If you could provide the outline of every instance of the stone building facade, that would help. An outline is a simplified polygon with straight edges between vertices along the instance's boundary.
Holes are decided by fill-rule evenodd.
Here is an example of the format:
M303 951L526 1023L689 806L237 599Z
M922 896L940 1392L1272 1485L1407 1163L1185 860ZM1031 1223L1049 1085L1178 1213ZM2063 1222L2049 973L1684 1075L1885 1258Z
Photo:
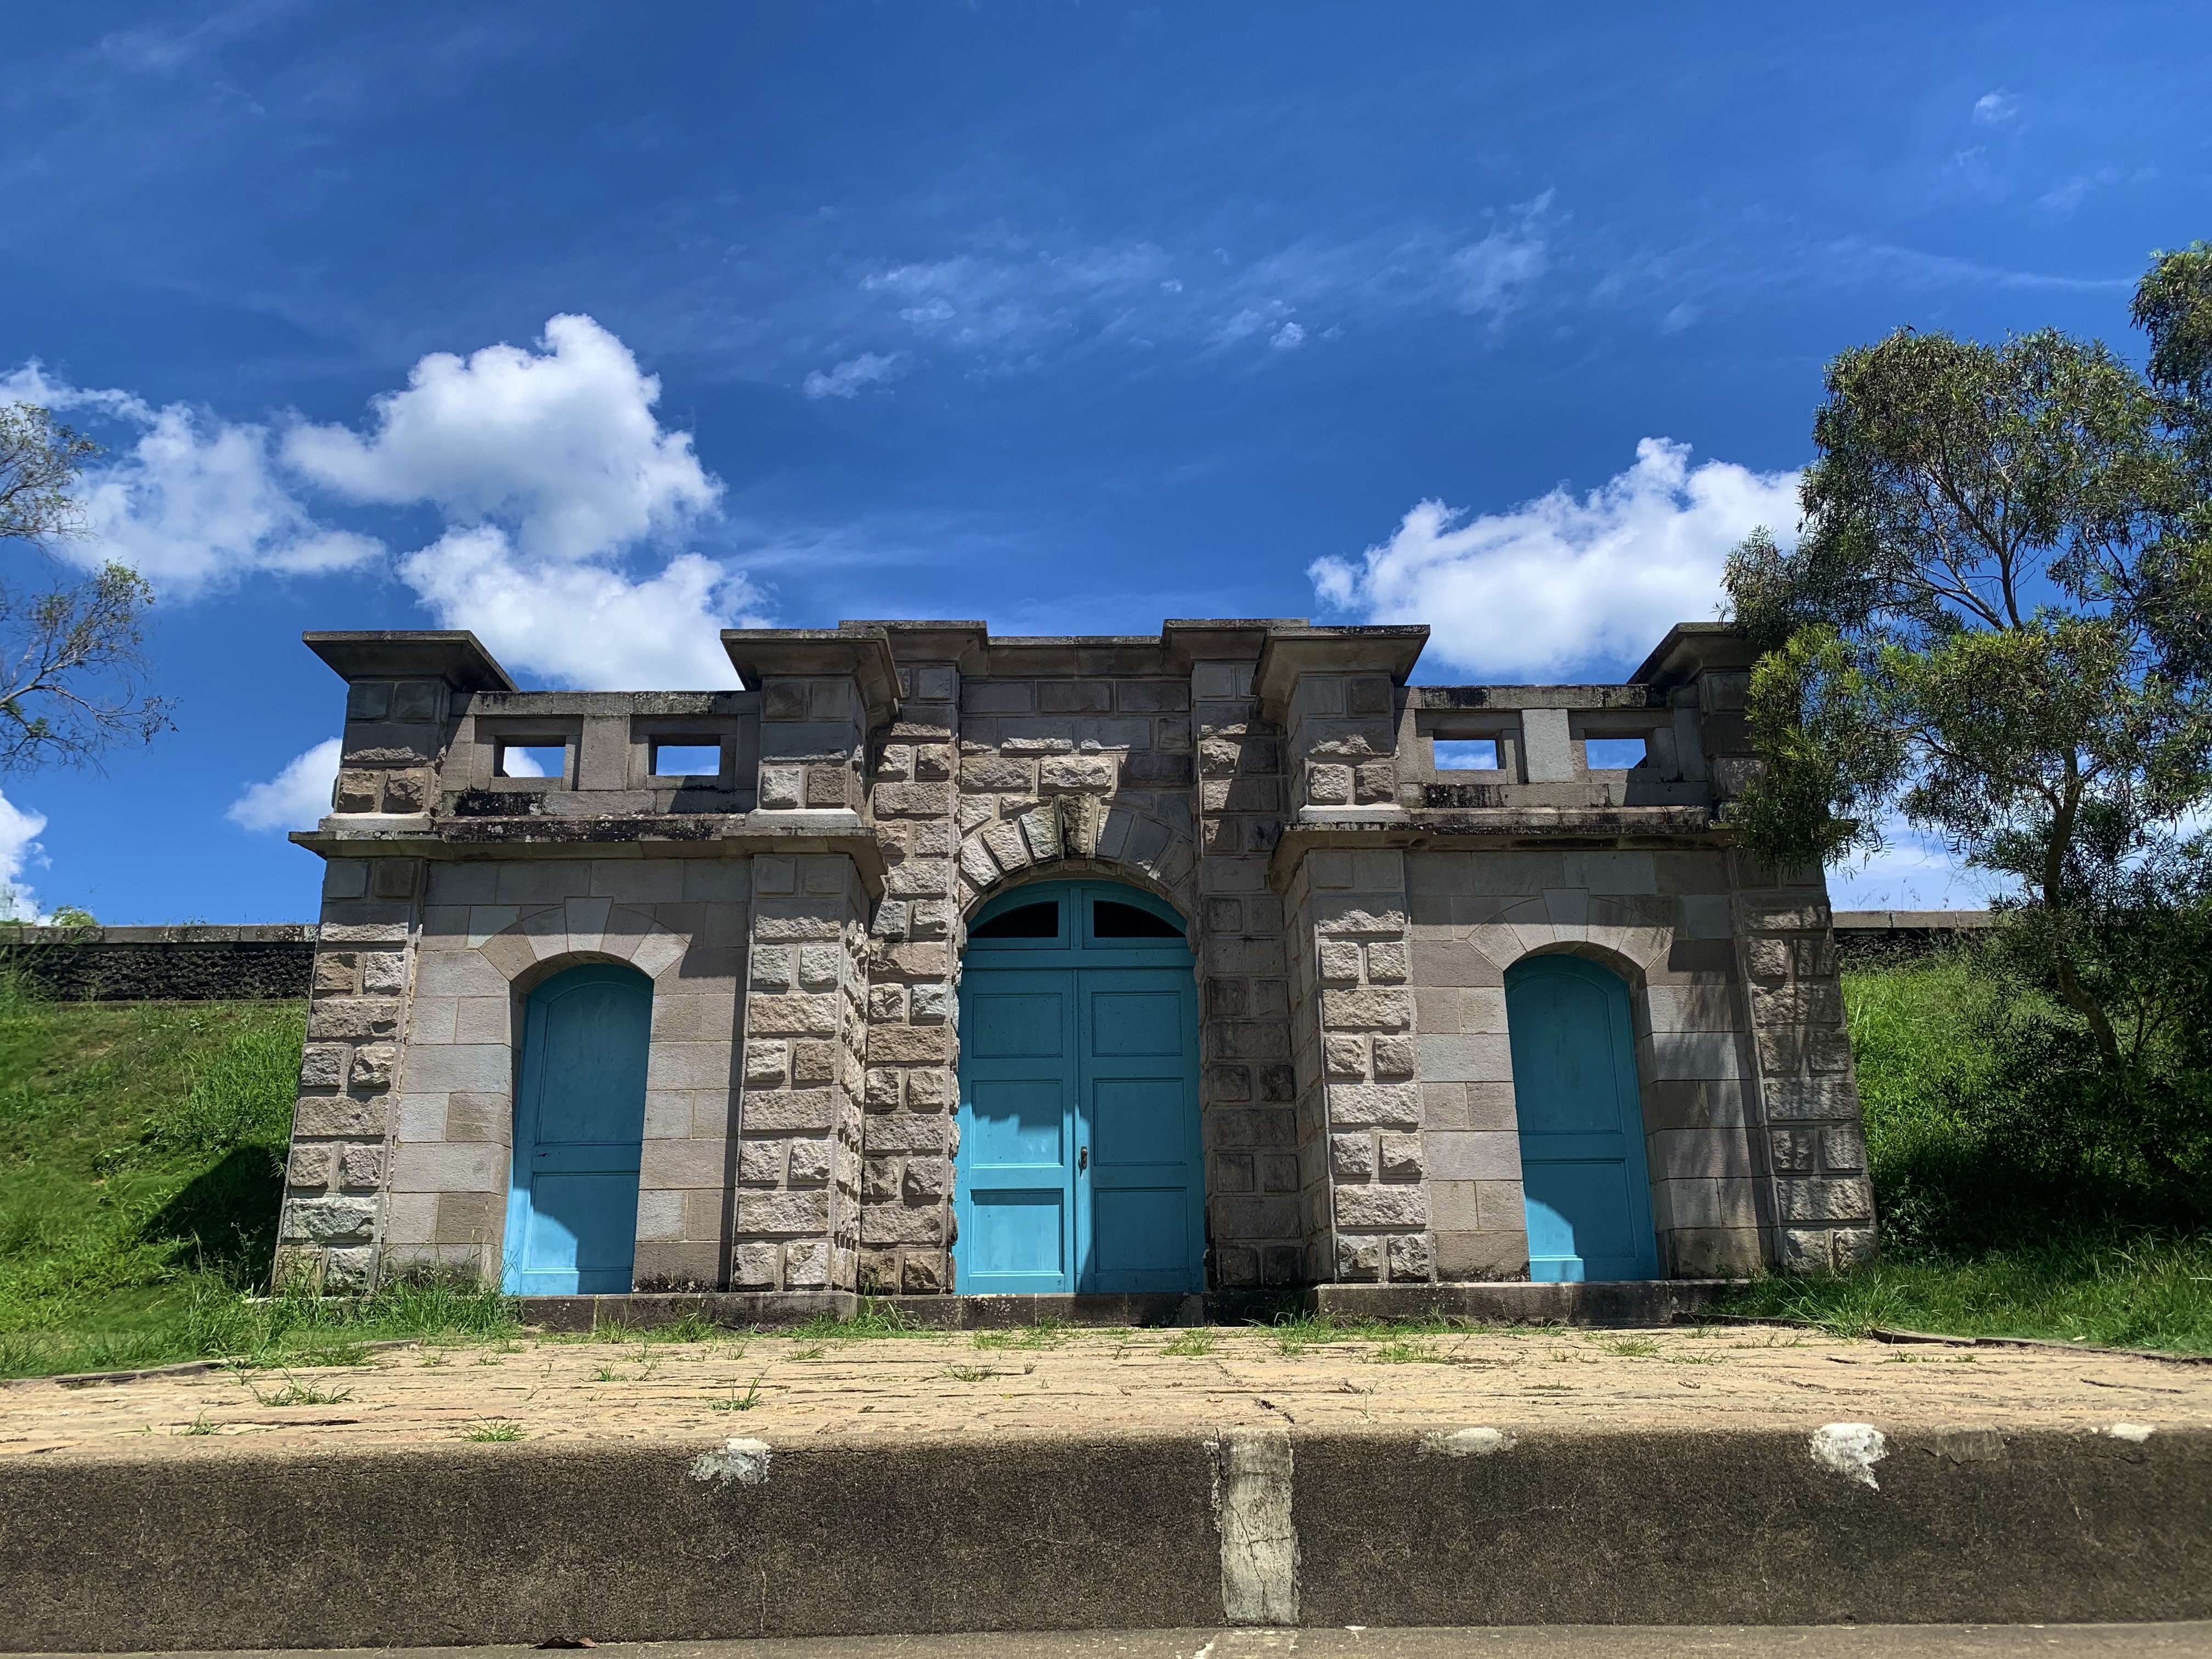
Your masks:
M933 1292L962 1289L962 971L969 920L1000 894L1074 879L1133 887L1180 918L1195 973L1194 1096L1205 1205L1204 1290L1516 1280L1531 1273L1529 1114L1541 1110L1520 984L1537 957L1576 956L1618 983L1632 1146L1621 1146L1651 1277L1697 1278L1846 1266L1872 1252L1874 1226L1826 897L1819 871L1768 871L1733 844L1723 809L1749 774L1744 643L1719 625L1679 626L1626 684L1410 686L1426 630L1217 619L1167 623L1157 637L993 638L981 623L890 622L723 635L745 690L672 693L521 692L468 634L316 634L307 641L347 683L343 757L329 817L294 839L327 861L306 1050L282 1229L282 1270L339 1288L427 1264L514 1279L519 1184L532 1177L517 1093L563 1086L526 1051L545 988L581 964L621 968L650 1015L628 1168L635 1211L625 1288Z

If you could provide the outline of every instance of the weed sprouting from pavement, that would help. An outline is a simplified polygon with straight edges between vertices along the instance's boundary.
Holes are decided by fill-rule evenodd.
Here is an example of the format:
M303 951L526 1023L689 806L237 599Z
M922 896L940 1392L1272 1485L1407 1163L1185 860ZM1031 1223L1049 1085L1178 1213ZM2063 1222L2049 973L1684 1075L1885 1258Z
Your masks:
M726 1396L708 1401L709 1408L717 1411L744 1412L752 1409L760 1403L762 1376L757 1374L743 1397L737 1395L734 1379L730 1384Z
M470 1428L462 1437L465 1440L479 1443L510 1443L524 1439L526 1431L521 1425L510 1419L488 1419Z

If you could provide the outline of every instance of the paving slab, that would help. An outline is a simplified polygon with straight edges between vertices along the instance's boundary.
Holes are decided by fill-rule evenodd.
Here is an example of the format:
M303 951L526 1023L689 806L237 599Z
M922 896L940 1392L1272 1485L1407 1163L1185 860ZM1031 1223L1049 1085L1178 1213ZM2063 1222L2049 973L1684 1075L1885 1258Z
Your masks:
M2069 1429L2212 1427L2212 1370L2101 1353L1899 1346L1757 1328L1708 1327L1632 1332L1524 1328L1313 1345L1255 1329L984 1332L846 1340L764 1335L686 1343L529 1337L501 1344L387 1349L354 1366L204 1372L79 1387L43 1384L0 1390L0 1455L209 1458L242 1446L346 1449L449 1441L495 1431L535 1442L706 1443L735 1433L771 1437L1158 1432L1268 1426L1307 1429L1565 1428L1601 1433L1668 1429L1812 1427L1844 1419L1907 1426Z

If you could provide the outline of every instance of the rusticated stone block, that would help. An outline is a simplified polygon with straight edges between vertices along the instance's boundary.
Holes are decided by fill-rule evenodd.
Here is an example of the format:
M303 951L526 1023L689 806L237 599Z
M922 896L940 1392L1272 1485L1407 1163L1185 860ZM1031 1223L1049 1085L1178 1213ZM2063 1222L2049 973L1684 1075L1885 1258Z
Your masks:
M345 1096L303 1097L298 1102L294 1121L294 1133L298 1137L382 1136L386 1127L385 1097L365 1099Z
M309 1043L303 1050L301 1084L304 1089L343 1089L345 1085L350 1055L350 1048L340 1043Z
M1328 1138L1331 1175L1340 1180L1364 1182L1372 1179L1375 1172L1374 1137L1367 1132L1332 1133Z
M1425 1234L1393 1235L1388 1240L1386 1252L1389 1277L1392 1282L1424 1282L1434 1279L1434 1257L1429 1239Z
M868 1058L872 1063L884 1065L916 1065L940 1063L946 1059L947 1031L943 1025L917 1026L872 1027L868 1034Z
M944 1242L945 1212L941 1205L933 1204L924 1207L910 1207L901 1205L885 1204L864 1207L861 1220L861 1239L868 1244L938 1244Z
M286 1237L325 1244L368 1239L374 1224L375 1207L372 1200L362 1198L325 1197L293 1199L286 1202L283 1231Z
M1872 1215L1870 1195L1863 1181L1854 1179L1828 1180L1779 1180L1777 1188L1781 1219L1785 1222L1864 1221Z
M1767 1075L1788 1076L1802 1072L1835 1073L1848 1070L1851 1053L1847 1035L1839 1028L1784 1028L1758 1031L1757 1042L1761 1071Z
M1338 1031L1368 1030L1401 1031L1412 1028L1413 1013L1411 994L1401 990L1369 988L1364 989L1326 990L1322 994L1322 1023L1327 1029Z
M837 1075L837 1047L834 1042L824 1041L800 1041L793 1045L792 1076L793 1083L802 1087L832 1083Z
M1334 1195L1335 1218L1340 1226L1365 1228L1425 1228L1429 1219L1426 1194L1419 1187L1375 1186L1339 1188Z
M768 1193L740 1192L737 1202L737 1231L748 1234L800 1234L826 1231L829 1222L830 1195L826 1189L802 1192Z
M398 1002L387 999L336 997L316 1000L310 1006L308 1035L311 1040L362 1042L391 1036L398 1027L400 1012Z
M745 1096L742 1109L743 1127L748 1133L773 1133L830 1130L835 1118L835 1100L830 1090L823 1089L769 1091Z
M750 1040L745 1044L744 1060L744 1080L747 1088L772 1088L786 1081L789 1044L782 1039Z
M1387 1182L1413 1182L1421 1180L1424 1171L1421 1137L1417 1133L1386 1133L1379 1136L1379 1170L1382 1179Z
M809 995L757 995L750 1000L746 1015L751 1031L760 1036L834 1036L838 1029L839 1000L835 994Z
M386 1089L391 1085L398 1055L398 1048L390 1043L363 1044L354 1051L349 1087L372 1091Z
M1323 1038L1324 1066L1331 1077L1364 1079L1367 1065L1367 1040L1357 1036L1331 1034Z
M963 793L1034 793L1036 778L1033 763L995 755L967 757L961 764L959 787Z
M305 1143L293 1146L286 1172L287 1183L296 1188L319 1190L331 1185L335 1148L326 1143Z

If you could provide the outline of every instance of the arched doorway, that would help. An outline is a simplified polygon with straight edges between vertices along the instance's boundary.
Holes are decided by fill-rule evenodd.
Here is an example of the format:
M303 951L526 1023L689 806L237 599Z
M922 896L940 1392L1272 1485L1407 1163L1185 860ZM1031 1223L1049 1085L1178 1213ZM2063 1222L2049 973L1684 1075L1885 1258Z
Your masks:
M632 1287L652 996L651 981L634 968L592 963L556 974L528 994L516 1096L513 1165L503 1258L502 1288L515 1294L624 1293Z
M987 902L970 924L961 987L960 1142L956 1161L956 1289L974 1294L1195 1291L1204 1288L1204 1191L1198 1108L1199 1055L1194 963L1182 921L1169 906L1131 887L1097 882L1048 882L1019 888Z
M1553 954L1523 959L1505 974L1508 1020L1532 1279L1542 1282L1645 1279L1659 1277L1627 985L1609 969L1579 957Z

